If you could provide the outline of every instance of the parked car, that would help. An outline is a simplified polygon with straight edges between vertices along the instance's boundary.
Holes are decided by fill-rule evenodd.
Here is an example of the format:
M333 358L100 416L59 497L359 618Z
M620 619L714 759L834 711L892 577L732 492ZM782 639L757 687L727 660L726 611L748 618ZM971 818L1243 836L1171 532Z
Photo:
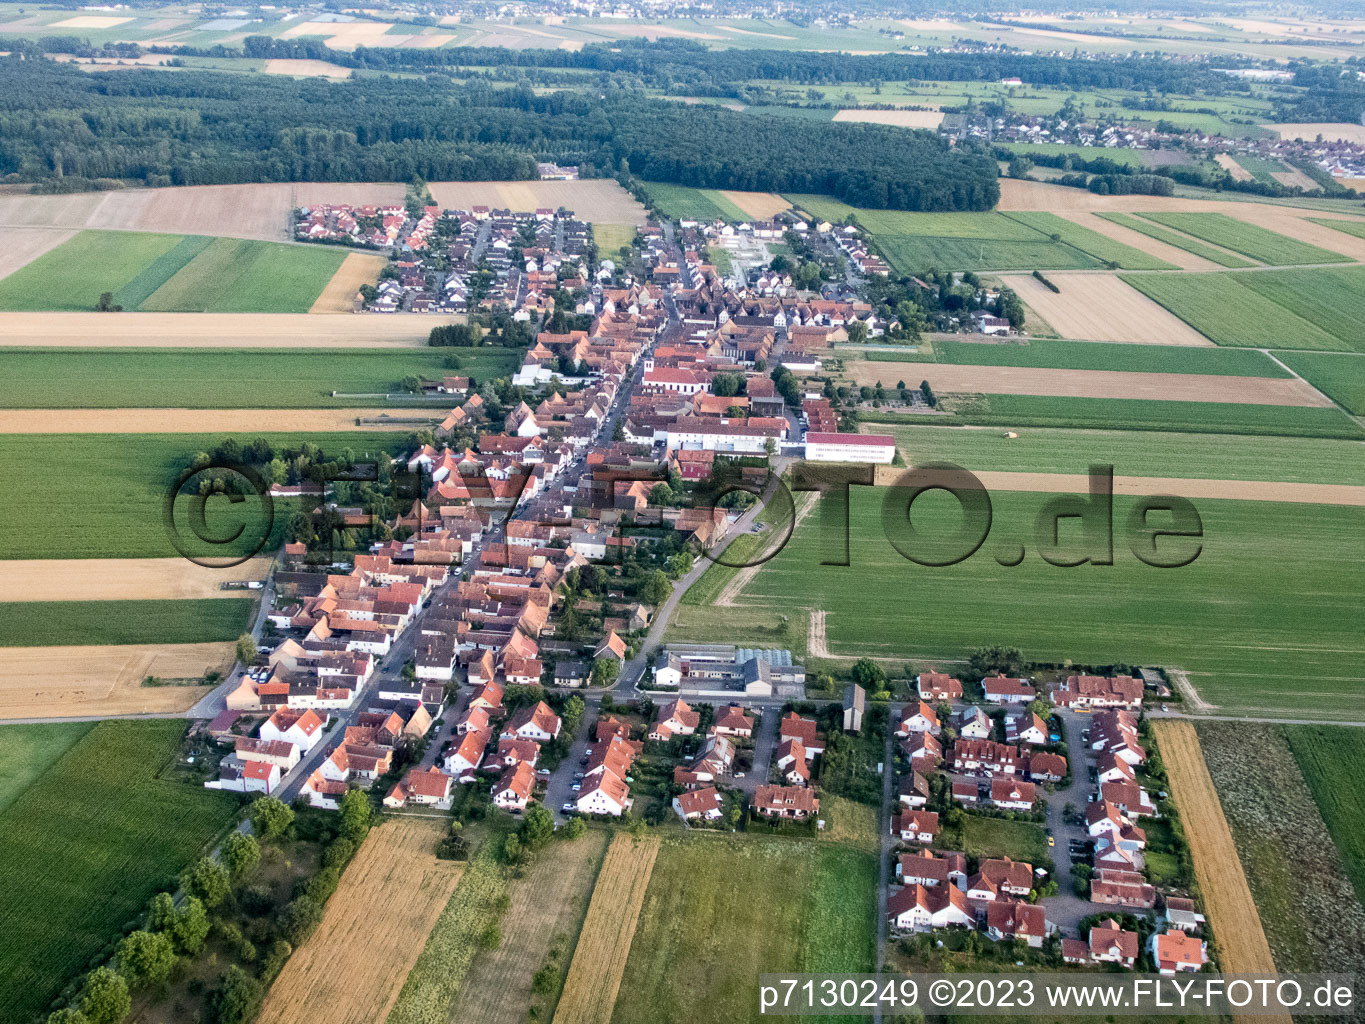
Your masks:
M574 802L565 802L561 808L561 812L568 813L574 811L576 808Z
M571 786L571 792L580 792L582 788L582 783L576 782Z

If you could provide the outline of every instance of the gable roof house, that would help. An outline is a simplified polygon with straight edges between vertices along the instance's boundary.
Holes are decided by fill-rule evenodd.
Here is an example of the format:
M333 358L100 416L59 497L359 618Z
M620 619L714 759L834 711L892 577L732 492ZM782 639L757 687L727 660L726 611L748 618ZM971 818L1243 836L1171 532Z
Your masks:
M687 791L676 796L672 802L673 809L685 822L700 818L709 821L719 820L722 815L722 804L719 793L713 785L699 789Z
M530 800L533 792L535 779L534 769L526 762L520 762L513 766L505 768L492 790L493 803L501 809L511 811L524 811Z
M906 810L896 815L893 820L892 833L902 841L926 844L932 843L939 830L939 815L935 812L920 810Z
M514 714L502 729L501 737L527 739L539 742L547 742L558 736L561 726L561 720L544 701L539 701L536 705L523 708Z
M1154 932L1150 941L1153 959L1160 974L1171 975L1181 972L1198 972L1207 961L1207 943L1191 936L1184 931L1174 930L1162 934Z
M818 812L819 802L812 788L768 785L758 785L752 803L752 809L761 816L795 819L804 819Z
M929 672L922 673L916 677L918 693L922 700L944 701L959 700L963 698L963 689L961 681L944 673Z
M904 885L918 884L928 887L950 884L965 890L967 882L965 855L959 852L947 852L936 854L926 849L922 849L898 855L895 872Z
M824 754L825 742L818 737L816 720L803 718L793 711L783 716L779 724L779 736L781 740L800 739L808 760L812 759L818 754Z
M667 741L676 736L690 736L694 734L700 722L700 713L693 710L683 699L677 699L660 707L655 721L648 735L649 739L655 741Z
M908 704L903 709L900 723L896 731L897 737L904 737L913 732L926 732L937 735L940 731L940 726L937 714L928 704L921 700L915 708Z
M752 737L756 720L746 714L741 706L736 704L731 704L716 716L711 729L715 734L745 738Z
M995 941L1012 940L1024 940L1029 947L1042 947L1048 931L1044 907L1018 902L1006 902L997 900L988 904L986 914L987 936Z
M952 927L975 928L976 919L963 892L954 885L938 885L930 887L918 884L911 884L889 896L887 900L887 914L892 935Z
M1028 704L1036 698L1036 691L1025 679L999 675L983 679L982 684L985 699L990 702L1003 704L1009 703Z

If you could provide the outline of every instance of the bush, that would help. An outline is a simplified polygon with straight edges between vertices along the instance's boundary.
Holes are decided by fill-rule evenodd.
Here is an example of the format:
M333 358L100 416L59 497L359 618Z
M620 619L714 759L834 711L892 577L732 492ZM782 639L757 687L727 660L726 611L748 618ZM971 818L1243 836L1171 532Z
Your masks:
M240 968L232 965L225 973L209 999L210 1010L217 1024L246 1024L255 1019L260 1010L263 998L263 991L259 982Z
M308 937L321 921L322 915L322 907L310 897L303 895L292 901L281 912L278 923L281 936L292 945L297 947Z

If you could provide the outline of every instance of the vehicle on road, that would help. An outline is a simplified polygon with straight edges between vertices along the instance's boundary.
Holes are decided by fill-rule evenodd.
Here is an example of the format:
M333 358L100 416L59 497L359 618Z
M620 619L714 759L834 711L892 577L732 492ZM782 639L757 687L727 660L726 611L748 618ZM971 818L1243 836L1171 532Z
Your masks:
M561 812L568 813L576 810L574 802L565 802L561 807Z

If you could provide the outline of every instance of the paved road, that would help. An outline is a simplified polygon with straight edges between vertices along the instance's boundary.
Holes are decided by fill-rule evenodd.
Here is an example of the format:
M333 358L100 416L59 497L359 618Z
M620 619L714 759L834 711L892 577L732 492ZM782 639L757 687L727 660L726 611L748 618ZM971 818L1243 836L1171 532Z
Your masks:
M751 768L742 779L732 778L726 781L733 787L744 792L751 799L759 785L768 784L773 754L777 745L777 736L780 716L773 706L755 707L751 697L743 701L748 712L758 711L763 712L754 737L754 748ZM716 700L717 708L723 707L725 702Z
M897 796L895 789L896 777L894 750L894 724L900 720L901 705L889 704L883 763L883 795L878 817L880 825L876 961L873 969L879 973L886 962L886 946L888 935L887 905L891 878L890 859L897 843L891 832L891 823L896 810ZM880 1024L882 1017L881 1005L877 1004L873 1013L874 1024Z
M575 802L578 795L571 790L575 782L574 775L584 770L580 761L587 756L587 750L600 712L601 693L584 694L586 709L574 734L570 751L549 778L543 803L555 814L558 823L568 819L561 809L565 803Z
M1078 921L1101 908L1087 900L1075 895L1070 874L1069 844L1073 839L1089 843L1089 837L1085 826L1064 822L1063 811L1067 803L1072 803L1082 813L1087 805L1087 795L1095 790L1088 780L1088 768L1091 763L1090 752L1081 742L1081 734L1089 725L1091 716L1069 711L1056 711L1062 722L1070 756L1071 782L1068 788L1046 795L1047 811L1046 825L1056 840L1051 852L1056 870L1055 879L1058 885L1058 895L1044 900L1048 920L1060 928L1066 937L1079 937Z

